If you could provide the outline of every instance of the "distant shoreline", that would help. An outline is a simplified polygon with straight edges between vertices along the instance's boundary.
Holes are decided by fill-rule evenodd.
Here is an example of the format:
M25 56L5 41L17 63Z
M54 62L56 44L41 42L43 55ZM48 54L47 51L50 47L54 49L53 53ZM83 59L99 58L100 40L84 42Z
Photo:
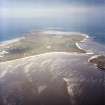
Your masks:
M63 34L66 35L80 35L86 38L84 38L84 39L80 41L80 43L84 43L88 38L89 40L89 36L86 34L85 34L78 32L72 32L58 31L49 30L47 31L41 31L41 33L47 34L51 35L49 34L63 35ZM3 46L8 46L6 45L12 44L19 41L26 38L25 37L24 35L23 37L19 37L12 39L4 41L1 41L0 44L1 48ZM76 42L75 45L76 45L78 49L86 51L78 45L80 44ZM87 51L86 53L88 53ZM39 31L39 33L40 33L40 32Z
M86 40L90 37L86 34L84 34L80 32L73 32L59 31L39 31L39 33L42 32L40 33L50 34L48 35L53 34L62 35L60 34L69 35L73 35L71 34L75 35L73 34L77 35L79 34L80 35L86 37L80 42L85 42L85 40ZM19 41L25 38L24 34L22 37L18 37L11 39L3 41L0 41L0 47L2 45L3 46L14 43L15 42ZM27 34L27 33L26 32L26 34Z
M54 35L52 34L60 36L58 35L64 35L62 34L67 35L80 35L84 37L84 39L79 42L76 42L75 45L76 45L78 49L83 50L87 53L85 54L94 54L94 51L89 49L90 50L88 50L81 46L81 44L85 44L89 38L90 39L92 38L88 35L80 32L68 32L62 31L58 31L54 30L56 31L52 30L47 30L49 31L39 31L39 33L47 34L50 35ZM0 47L4 47L19 41L26 38L25 34L24 36L15 38L13 39L0 42ZM26 34L27 34L27 33L26 32ZM97 42L96 41L96 43L97 43ZM89 45L89 47L90 47L90 46Z
M19 41L25 38L26 37L18 37L16 38L4 41L2 41L0 42L0 46L5 46Z
M88 42L92 38L86 34L74 32L70 32L56 31L39 31L38 33L34 32L27 35L27 32L26 34L27 36L23 35L25 36L21 37L10 40L0 42L0 54L1 62L3 62L11 60L18 59L30 56L37 55L45 53L54 52L66 52L74 54L79 54L91 55L98 54L98 50L96 54L94 50L94 49L91 48L97 47L99 47L94 44L95 43L94 41L90 43L89 44L93 43L91 44L94 46L88 45ZM83 46L87 45L86 46L86 47ZM89 47L88 49L86 48ZM59 36L61 37L58 37Z

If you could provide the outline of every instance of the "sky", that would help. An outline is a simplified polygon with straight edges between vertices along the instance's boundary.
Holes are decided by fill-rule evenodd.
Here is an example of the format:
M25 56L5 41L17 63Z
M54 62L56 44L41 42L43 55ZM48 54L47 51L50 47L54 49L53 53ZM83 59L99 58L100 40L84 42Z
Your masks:
M0 17L13 18L18 18L20 17L25 18L29 18L36 17L34 18L45 17L57 17L64 16L68 14L72 15L73 14L83 14L87 13L87 14L91 12L98 12L96 11L103 12L104 14L105 4L105 0L0 0Z
M83 4L81 3L86 4L84 3L89 4L87 3L92 4L90 3L99 4L103 4L103 2L105 2L104 0L1 0L0 2L3 2L4 1L9 3L14 2L25 2L36 3L40 2L41 3L45 2L43 3L50 3L54 2L52 3L56 2L57 4L57 2L62 3L79 3Z

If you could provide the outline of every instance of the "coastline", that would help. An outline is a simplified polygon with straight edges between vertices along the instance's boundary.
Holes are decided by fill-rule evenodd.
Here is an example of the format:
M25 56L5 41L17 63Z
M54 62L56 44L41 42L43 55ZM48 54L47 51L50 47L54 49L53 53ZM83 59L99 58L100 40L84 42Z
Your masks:
M23 37L19 37L12 39L4 41L2 41L0 42L0 46L5 46L19 41L23 39L25 39L24 35Z
M1 60L4 60L6 54L8 60L8 55L10 58L13 58L13 59L18 59L18 58L27 57L27 56L32 56L32 55L39 55L39 54L47 53L47 52L67 52L72 54L80 54L81 55L82 54L90 55L90 56L97 55L98 53L95 53L93 49L90 49L88 48L87 49L85 47L82 47L85 46L88 40L91 40L92 38L86 34L84 34L79 32L77 33L77 32L62 32L62 31L43 31L43 32L39 32L39 34L41 34L43 36L45 34L45 39L39 40L39 42L36 41L38 37L38 36L37 37L35 36L36 35L36 33L31 33L29 34L29 37L25 37L25 36L17 38L11 40L4 41L0 43L0 47L2 48L0 49L0 58L1 58ZM63 42L63 44L64 46L62 46L61 48L58 48L55 50L54 47L51 46L55 45L55 49L57 44L54 43L52 43L53 45L50 45L51 43L49 43L49 40L55 41L56 43L60 42L60 41ZM24 44L24 41L21 41L22 39L25 39L28 44L28 47L27 47L27 44ZM18 44L16 44L16 42L19 42L19 41L22 42L18 47ZM49 36L54 35L54 37L55 39L52 40L52 37L49 37ZM63 37L56 37L58 35L58 36L65 36L67 39L64 38ZM34 46L36 44L40 45L39 47ZM72 45L70 47L68 46L69 45L69 43ZM12 47L11 45L14 45L15 44L15 47ZM88 47L91 47L94 48L94 47L91 46L88 46ZM22 56L20 57L20 55L19 54L22 54ZM51 38L48 40L48 37ZM31 34L32 34L32 38L31 38ZM40 43L40 41L42 41L42 43ZM11 55L11 53L15 55ZM71 37L71 39L68 39L69 38ZM31 48L32 50L28 49ZM49 36L46 36L46 35L49 35ZM31 40L28 42L28 40ZM40 46L41 46L41 49L40 49ZM18 57L17 57L17 54L18 54ZM42 37L40 36L39 38ZM75 36L74 38L73 36ZM83 36L82 38L81 36ZM47 40L45 40L46 38ZM45 41L47 41L47 43ZM94 43L93 41L92 43ZM38 50L36 51L36 49ZM67 37L70 36L70 37ZM97 47L97 46L94 46ZM30 38L28 39L28 38ZM62 40L64 40L62 41ZM31 42L31 41L33 41ZM18 51L20 51L18 52ZM10 53L10 52L12 52ZM33 35L34 35L34 36ZM67 36L66 35L67 35ZM76 35L76 36L75 35ZM79 36L79 37L78 36ZM73 39L72 39L73 38ZM45 41L44 41L45 40ZM36 41L36 42L35 42ZM97 42L96 42L97 43ZM61 44L62 44L62 43ZM34 45L33 45L34 44ZM67 46L66 46L67 45ZM49 47L50 46L50 47ZM63 48L64 48L64 49ZM63 49L63 50L62 50ZM25 52L24 52L25 51ZM21 52L21 53L20 53ZM14 57L13 57L14 56ZM11 60L11 59L10 60Z
M42 31L41 33L43 33L43 34L48 34L49 35L55 34L55 35L81 35L81 36L86 37L83 40L80 41L78 44L77 42L75 44L78 49L86 51L86 54L93 54L92 52L90 53L85 50L84 50L84 48L83 48L79 45L79 43L85 44L84 43L87 41L87 39L91 38L87 34L84 34L79 32L64 32L64 31L53 31L53 30L52 31L51 30L48 30L48 31ZM15 43L16 42L20 41L21 40L27 38L24 36L23 37L18 37L14 39L4 41L0 42L0 47L8 46L7 45ZM3 50L3 52L6 50ZM39 32L40 33L40 32ZM2 53L2 52L1 53Z
M89 36L86 34L80 34L85 37L83 40L78 43L77 42L75 43L77 47L81 50L82 50L86 51L86 55L87 54L93 55L94 53L91 49L91 51L85 49L80 46L80 42L82 45L84 44L88 41L86 40L90 40L91 39L90 36Z
M91 52L91 51L96 55L105 55L105 46L104 45L100 43L95 41L92 37L90 37L86 40L85 38L85 40L82 44L81 42L79 43L78 44L79 47L87 51L87 52Z

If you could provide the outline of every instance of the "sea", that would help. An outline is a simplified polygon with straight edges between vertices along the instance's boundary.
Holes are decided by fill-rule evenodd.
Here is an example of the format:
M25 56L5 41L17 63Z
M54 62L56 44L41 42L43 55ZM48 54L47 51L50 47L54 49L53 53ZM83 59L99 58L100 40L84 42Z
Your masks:
M67 17L51 18L42 18L44 17L36 18L0 18L0 42L1 42L13 39L24 36L25 35L30 32L35 31L39 31L52 30L68 32L78 32L86 34L92 38L92 41L87 44L83 44L85 45L81 47L88 48L86 49L91 50L91 48L95 47L95 49L100 50L100 51L104 53L105 51L105 19L104 15L102 16L92 14L94 15L86 15L84 16L78 15L75 17L71 16ZM91 42L94 41L94 43ZM98 45L98 49L97 48Z

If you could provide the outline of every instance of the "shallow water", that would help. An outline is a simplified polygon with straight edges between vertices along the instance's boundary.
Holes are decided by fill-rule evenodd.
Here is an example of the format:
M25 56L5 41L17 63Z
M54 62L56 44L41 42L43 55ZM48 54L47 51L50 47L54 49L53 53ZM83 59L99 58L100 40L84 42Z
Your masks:
M91 38L88 39L84 42L83 43L79 43L79 46L84 49L89 53L93 53L97 55L105 55L105 48L104 44L96 42L96 41Z

